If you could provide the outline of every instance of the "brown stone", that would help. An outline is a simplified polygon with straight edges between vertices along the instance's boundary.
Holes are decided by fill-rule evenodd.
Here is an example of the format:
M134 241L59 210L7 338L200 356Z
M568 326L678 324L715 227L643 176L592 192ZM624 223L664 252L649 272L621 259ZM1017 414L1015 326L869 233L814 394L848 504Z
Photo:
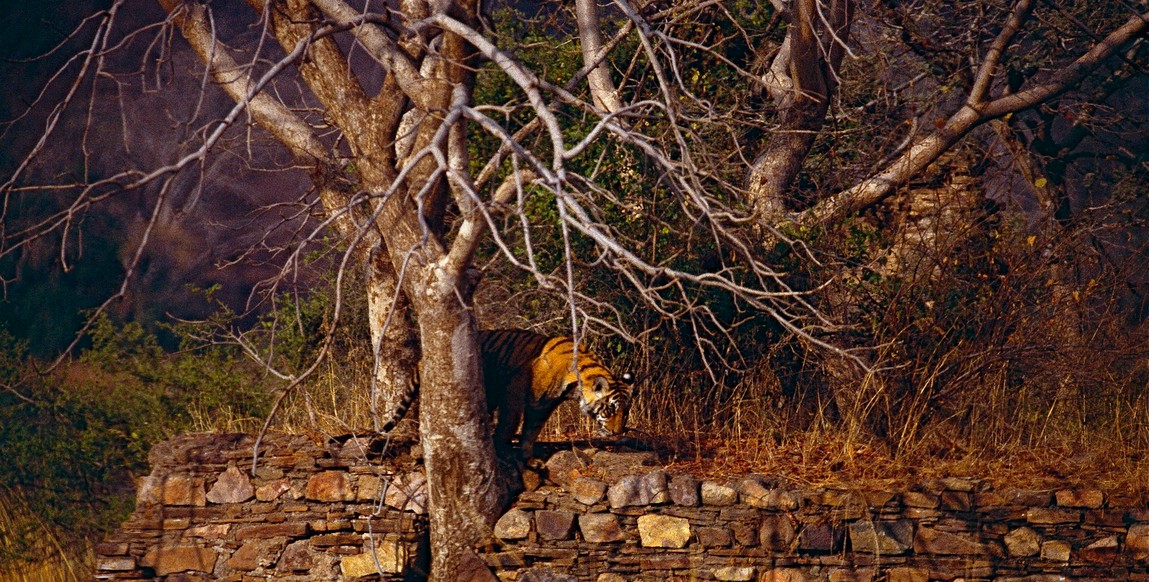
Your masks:
M1130 553L1135 560L1144 560L1149 558L1149 524L1136 524L1129 527L1126 537L1126 551Z
M338 546L349 546L361 544L362 538L360 535L351 533L327 533L329 534L316 535L309 538L309 542L313 548L328 548Z
M313 552L309 546L308 540L300 540L287 545L283 551L276 566L277 570L284 572L306 572L311 570L316 566Z
M307 523L295 522L286 522L288 523L270 524L258 524L246 526L239 528L235 535L235 539L239 541L244 541L250 539L267 539L277 537L288 537L290 538L301 537L307 534L309 528Z
M157 576L164 576L175 573L192 571L209 573L213 571L218 556L213 549L196 546L168 546L149 550L140 561L140 565L154 569Z
M332 470L322 472L313 476L308 480L305 491L305 497L310 500L329 502L351 501L355 498L351 485L349 475L344 471L336 471Z
M384 499L385 504L394 508L419 514L425 514L427 506L426 477L422 472L417 471L395 478L386 488Z
M361 501L374 501L379 500L380 492L382 484L382 479L375 475L360 475L357 480L356 487L356 500Z
M603 543L623 541L627 538L621 528L615 515L607 513L593 513L589 514L579 514L578 519L578 524L584 540L593 543Z
M1071 546L1066 542L1058 540L1046 541L1041 544L1041 558L1049 561L1065 563L1069 561L1071 556Z
M1061 524L1075 524L1081 522L1082 515L1079 510L1065 509L1060 509L1041 507L1033 507L1026 510L1025 517L1028 522L1034 524L1048 525Z
M626 507L661 504L670 502L667 474L663 471L655 471L642 475L635 475L623 477L608 488L607 495L611 508L616 509Z
M917 568L903 567L895 567L888 570L887 575L886 582L928 582L929 578L929 571Z
M767 487L757 479L752 478L743 480L740 486L741 500L751 506L761 508L788 511L796 511L800 506L801 499L798 493Z
M658 555L641 555L639 559L640 569L651 572L669 570L686 570L692 567L689 555L666 553ZM661 579L672 579L668 577Z
M531 519L530 514L517 508L513 508L504 514L496 523L494 530L494 535L499 538L505 540L514 540L525 539L528 535L530 531Z
M969 493L963 492L945 490L940 495L940 503L941 507L947 510L954 511L967 512L972 510L972 497Z
M284 493L291 489L291 481L286 478L280 478L262 485L255 490L255 496L258 501L265 502L273 501L277 499Z
M688 519L664 515L649 514L638 517L637 522L642 547L677 548L684 548L691 537L691 528Z
M806 582L807 578L801 570L794 568L773 568L762 573L758 582Z
M947 555L984 555L988 553L985 544L957 533L953 533L927 527L919 527L914 538L913 547L916 553Z
M163 479L161 487L162 495L162 501L163 505L186 506L206 506L205 480L201 477L192 477L184 475L171 475Z
M700 494L701 500L704 505L709 505L724 506L731 505L737 502L738 496L737 491L730 487L709 481L703 481L700 487Z
M798 533L798 548L806 551L822 553L832 553L837 552L844 548L845 534L845 529L841 527L836 527L828 523L806 524Z
M574 521L574 514L566 511L539 510L535 512L535 526L540 538L551 541L564 540L569 539L572 532Z
M850 569L835 569L830 571L829 576L829 582L873 582L875 574L873 570L864 568L852 568Z
M603 500L607 490L607 486L604 482L589 478L580 477L570 480L563 488L577 501L586 505L593 505Z
M1063 507L1094 509L1102 507L1104 503L1104 496L1101 491L1089 489L1076 489L1072 490L1060 490L1055 493L1055 497L1057 505Z
M713 573L715 578L720 581L727 582L748 582L754 580L756 572L756 568L749 566L727 566L716 568Z
M698 542L703 548L722 547L728 547L732 545L733 541L731 533L728 529L721 527L698 527L695 531L695 535Z
M260 567L270 567L278 561L280 554L286 544L281 540L252 540L244 544L233 553L227 564L230 568L241 571L250 571Z
M1080 551L1080 556L1086 561L1099 564L1112 564L1120 553L1120 548L1117 536L1113 535L1102 538L1091 543L1084 547Z
M101 558L97 560L96 567L97 571L128 571L136 569L136 561L129 557L112 557L108 558Z
M764 548L778 552L789 552L795 539L795 527L792 519L786 514L779 515L768 515L763 517L759 531L759 542Z
M848 527L849 537L854 551L885 556L903 554L909 550L913 540L913 524L908 519L889 522L883 521L874 522L868 521L852 522Z
M374 541L374 551L372 553L370 544L365 544L365 552L356 555L344 557L340 563L340 571L344 579L352 579L380 573L380 569L384 574L403 572L408 559L408 547L397 540L384 539Z
M1040 551L1041 541L1041 537L1034 529L1027 527L1020 527L1008 533L1004 538L1004 542L1009 555L1015 557L1023 557L1036 556Z
M572 480L582 475L589 463L589 459L570 450L562 450L555 453L546 461L545 466L549 479L559 485L564 486Z
M903 503L908 507L927 509L934 509L938 507L940 503L939 496L934 494L914 491L908 491L903 494Z
M227 504L242 503L254 497L254 489L248 476L244 474L233 464L221 474L206 496L207 501L218 504Z
M687 474L672 476L669 486L671 501L678 505L693 507L698 506L700 502L699 483L698 479Z
M231 524L208 524L187 529L183 534L185 538L190 537L197 537L213 541L222 539L230 532Z

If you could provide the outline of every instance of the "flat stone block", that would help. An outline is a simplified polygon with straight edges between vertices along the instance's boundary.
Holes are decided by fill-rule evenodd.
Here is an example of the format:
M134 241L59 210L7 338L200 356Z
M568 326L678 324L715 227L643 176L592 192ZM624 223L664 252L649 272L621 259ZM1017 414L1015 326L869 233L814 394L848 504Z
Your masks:
M643 547L681 548L685 547L691 537L691 528L688 519L669 516L648 514L638 517L637 522L641 543Z
M408 557L407 546L399 541L380 541L376 540L373 553L369 550L370 546L365 543L366 552L352 556L344 557L340 562L340 572L347 580L380 573L384 574L401 573L405 567Z

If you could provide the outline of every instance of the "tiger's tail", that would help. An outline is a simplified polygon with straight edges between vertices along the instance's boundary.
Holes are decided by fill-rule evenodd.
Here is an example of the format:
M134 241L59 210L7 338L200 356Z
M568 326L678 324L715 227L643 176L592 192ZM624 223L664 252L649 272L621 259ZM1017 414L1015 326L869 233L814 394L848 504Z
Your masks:
M386 433L390 432L405 416L409 409L416 399L418 395L420 383L416 372L408 376L407 386L402 395L398 404L386 423L382 427L381 432Z

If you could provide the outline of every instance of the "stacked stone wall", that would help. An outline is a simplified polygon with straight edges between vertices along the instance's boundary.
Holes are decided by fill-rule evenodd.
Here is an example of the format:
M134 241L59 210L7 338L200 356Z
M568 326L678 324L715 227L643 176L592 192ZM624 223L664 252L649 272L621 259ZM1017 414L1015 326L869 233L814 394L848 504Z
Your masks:
M1144 505L1092 489L994 490L985 480L961 478L930 480L897 490L794 486L760 475L708 481L664 471L650 454L565 450L551 456L541 486L523 494L497 522L485 558L500 579L526 582L543 580L612 582L644 580L796 581L879 581L978 580L1045 582L1060 580L1149 580L1149 510ZM153 473L141 481L135 514L98 548L97 580L394 580L411 579L425 561L425 498L419 448L408 441L355 440L319 445L301 436L272 435L265 439L255 474L251 475L252 435L185 435L157 446L151 456Z

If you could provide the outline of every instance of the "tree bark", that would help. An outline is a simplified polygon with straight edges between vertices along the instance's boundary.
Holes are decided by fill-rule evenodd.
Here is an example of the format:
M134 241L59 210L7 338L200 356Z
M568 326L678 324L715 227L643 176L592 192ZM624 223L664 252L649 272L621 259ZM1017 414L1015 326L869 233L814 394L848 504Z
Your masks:
M768 81L777 104L782 109L779 126L771 135L751 166L747 182L747 193L754 217L761 223L771 224L787 212L789 199L788 192L798 175L819 131L822 127L832 94L837 85L837 72L845 53L844 43L848 40L852 17L852 0L832 0L824 21L820 14L817 0L796 0L786 40L771 69Z

